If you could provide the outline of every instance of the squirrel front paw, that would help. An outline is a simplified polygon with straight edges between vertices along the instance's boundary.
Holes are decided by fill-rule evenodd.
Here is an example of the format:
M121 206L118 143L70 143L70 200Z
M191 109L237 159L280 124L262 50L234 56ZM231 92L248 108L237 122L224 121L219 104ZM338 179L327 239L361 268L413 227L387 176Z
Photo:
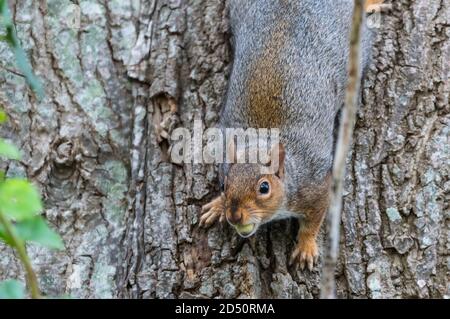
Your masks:
M297 244L296 248L292 254L290 260L289 264L292 265L295 263L300 266L302 271L306 265L310 271L312 271L315 263L317 264L318 256L318 249L317 244L315 238L309 238L307 239L301 239Z
M220 222L225 222L225 216L224 205L223 194L202 207L202 211L201 212L202 216L200 218L200 227L208 227L215 223L218 218Z

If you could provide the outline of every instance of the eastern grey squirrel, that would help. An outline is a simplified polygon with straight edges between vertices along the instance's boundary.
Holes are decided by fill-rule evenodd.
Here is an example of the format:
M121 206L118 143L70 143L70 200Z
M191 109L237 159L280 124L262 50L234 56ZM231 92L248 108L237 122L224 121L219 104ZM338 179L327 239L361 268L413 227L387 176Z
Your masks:
M279 150L279 168L275 174L260 174L260 164L234 164L221 166L221 179L225 185L221 195L203 207L200 222L201 226L209 226L218 219L227 220L244 238L254 234L260 225L275 219L292 216L300 218L297 245L289 262L298 262L302 269L306 266L311 270L318 256L316 238L329 205L329 195L335 138L335 132L338 114L344 103L349 51L349 38L354 4L354 0L229 0L229 10L234 58L227 91L220 117L220 128L279 128L281 132ZM362 45L361 69L365 69L370 58L371 38L369 30L363 30ZM367 1L366 6L380 4L382 0Z

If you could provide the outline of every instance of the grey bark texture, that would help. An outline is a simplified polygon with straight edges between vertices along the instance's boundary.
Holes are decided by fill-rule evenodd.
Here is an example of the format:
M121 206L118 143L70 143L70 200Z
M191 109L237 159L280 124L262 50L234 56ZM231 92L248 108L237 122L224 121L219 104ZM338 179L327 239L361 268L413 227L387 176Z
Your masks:
M54 252L31 244L28 248L44 294L50 295L68 294L82 298L258 298L314 298L319 296L321 264L312 272L298 271L286 266L295 242L297 221L283 221L264 226L254 238L243 240L227 225L217 225L206 231L198 227L200 208L218 193L217 172L213 165L175 165L169 161L170 134L177 125L193 129L194 120L201 120L205 128L212 127L217 121L231 60L225 0L114 0L108 1L18 0L10 2L19 37L46 89L46 99L37 102L22 78L6 69L15 69L14 58L5 44L0 43L0 101L10 118L0 133L20 146L24 156L21 162L0 163L9 176L28 176L39 188L45 200L45 216L64 238L66 251ZM363 104L359 110L352 151L348 156L342 219L340 260L336 272L338 297L365 298L450 297L450 207L450 0L393 0L393 9L384 16L374 52L374 62L364 84ZM0 244L0 279L23 277L21 267L11 250Z

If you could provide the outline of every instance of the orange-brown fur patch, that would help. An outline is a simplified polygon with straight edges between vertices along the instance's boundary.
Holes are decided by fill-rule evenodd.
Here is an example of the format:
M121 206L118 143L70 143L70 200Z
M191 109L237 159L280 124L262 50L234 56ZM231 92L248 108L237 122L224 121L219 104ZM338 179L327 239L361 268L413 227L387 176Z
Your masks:
M293 211L302 212L305 216L299 228L297 238L297 245L291 258L291 261L297 259L302 269L306 264L311 270L318 255L318 249L316 239L330 203L330 186L332 179L331 173L326 176L322 184L314 185L301 189L296 199L292 201L289 201L289 208Z
M284 84L283 72L280 68L284 67L280 64L280 55L286 42L287 36L286 29L287 23L281 19L274 30L269 31L273 33L267 42L260 56L255 59L250 73L248 86L249 90L248 102L249 104L249 114L250 124L255 127L270 128L279 127L283 124L281 120L280 112L283 112L282 95Z

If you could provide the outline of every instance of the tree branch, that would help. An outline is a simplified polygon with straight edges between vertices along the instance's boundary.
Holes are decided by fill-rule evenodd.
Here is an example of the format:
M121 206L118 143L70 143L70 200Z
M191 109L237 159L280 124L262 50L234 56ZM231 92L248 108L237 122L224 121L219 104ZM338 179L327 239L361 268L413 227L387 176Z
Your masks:
M365 0L355 0L352 27L350 37L350 51L348 69L349 73L346 92L345 104L343 108L335 154L333 172L333 180L331 192L331 202L327 222L328 235L327 249L324 256L324 263L322 275L322 279L321 298L330 299L336 298L335 285L335 277L334 273L337 262L339 250L340 227L343 190L346 158L349 150L355 122L361 78L360 61L360 51L361 29L363 21L364 9Z

